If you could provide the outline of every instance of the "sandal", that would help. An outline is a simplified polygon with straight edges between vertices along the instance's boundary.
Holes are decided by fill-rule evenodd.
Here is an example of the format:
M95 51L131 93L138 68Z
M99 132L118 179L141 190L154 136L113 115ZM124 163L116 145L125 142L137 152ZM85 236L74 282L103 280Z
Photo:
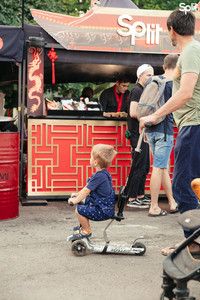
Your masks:
M167 215L167 211L161 209L160 213L158 214L156 214L148 213L149 218L150 217L157 217L166 216Z
M178 206L174 209L170 209L169 212L170 214L174 214L179 212Z

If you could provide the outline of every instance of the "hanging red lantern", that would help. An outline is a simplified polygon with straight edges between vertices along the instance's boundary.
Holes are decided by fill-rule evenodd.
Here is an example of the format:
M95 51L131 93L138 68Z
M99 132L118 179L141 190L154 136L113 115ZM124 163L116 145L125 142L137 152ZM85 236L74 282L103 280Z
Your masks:
M52 84L55 84L55 62L58 58L56 51L55 52L54 48L50 48L52 49L50 51L49 49L48 56L52 63Z

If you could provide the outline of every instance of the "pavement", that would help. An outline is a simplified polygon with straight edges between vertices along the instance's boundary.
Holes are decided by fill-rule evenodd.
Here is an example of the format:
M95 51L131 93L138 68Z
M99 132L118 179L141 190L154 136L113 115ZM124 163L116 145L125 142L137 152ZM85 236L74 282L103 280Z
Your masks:
M161 248L167 246L175 244L183 239L182 229L177 222L178 214L154 218L147 216L148 210L125 208L125 220L121 222L114 222L107 233L113 243L125 243L129 244L137 237L144 236L143 242L147 248L147 253L143 256L89 254L83 257L77 257L72 254L70 242L66 242L66 237L70 234L73 226L77 225L73 207L68 206L66 202L53 201L46 206L20 206L20 214L18 218L4 221L0 220L0 300L66 300L70 299L77 300L160 300L162 277L162 263L164 258L160 253ZM92 222L92 228L94 233L93 242L101 242L103 229L108 221L102 222ZM193 281L188 284L192 295L200 300L200 292L199 283ZM167 208L166 204L161 202L162 208Z

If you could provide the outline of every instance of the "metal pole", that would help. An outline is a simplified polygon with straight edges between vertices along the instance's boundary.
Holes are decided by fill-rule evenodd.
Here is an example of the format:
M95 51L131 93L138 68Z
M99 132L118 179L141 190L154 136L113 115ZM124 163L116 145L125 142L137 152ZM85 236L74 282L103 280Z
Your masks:
M21 116L20 129L21 127L20 136L20 167L21 165L20 170L20 197L22 202L23 196L23 192L24 174L25 176L24 171L24 125L25 127L24 120L25 122L24 118L25 100L26 82L26 61L27 60L23 59L22 66L22 93L21 112Z
M24 28L24 0L21 0L21 26L23 30Z

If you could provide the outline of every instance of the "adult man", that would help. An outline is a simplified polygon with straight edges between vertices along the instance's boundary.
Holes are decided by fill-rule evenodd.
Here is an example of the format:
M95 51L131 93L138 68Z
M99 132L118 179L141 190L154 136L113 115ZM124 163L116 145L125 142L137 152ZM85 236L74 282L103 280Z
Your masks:
M170 38L172 42L173 46L177 46L180 48L181 52L175 72L174 79L173 96L157 111L151 115L140 119L140 128L144 127L146 123L150 123L154 124L158 121L159 117L164 116L174 111L174 118L179 130L175 148L175 162L173 178L173 192L175 199L178 203L180 212L182 213L188 210L195 209L198 207L198 200L191 188L191 182L193 178L200 177L200 89L200 43L193 39L195 27L195 15L191 12L186 13L176 9L168 18L167 23ZM200 252L200 248L198 244L190 246L190 252ZM171 250L170 248L166 248L161 252L166 256ZM192 232L184 230L185 237L188 237Z
M130 81L129 79L123 76L119 76L114 86L107 89L102 92L100 96L100 103L103 111L106 112L118 112L122 111L126 112L127 110L127 100L129 93L128 89Z
M144 194L145 183L147 174L148 174L150 165L149 160L149 146L146 142L142 142L141 147L141 153L136 155L135 150L139 137L139 122L137 118L137 106L144 88L145 84L149 78L154 72L152 66L147 64L142 64L137 70L137 76L138 80L135 86L131 92L129 98L128 121L128 128L131 135L130 140L132 148L132 163L131 168L126 186L123 193L129 197L128 201L127 206L132 207L144 208L148 208L150 201Z
M173 119L172 114L168 114L165 119L158 124L146 129L146 134L153 156L153 167L151 175L150 185L151 199L151 203L148 215L154 217L159 216L163 216L168 215L166 211L161 209L158 205L158 199L161 185L161 183L163 187L166 195L168 199L170 209L169 213L174 213L178 211L177 209L177 205L173 197L172 190L171 181L168 170L168 165L171 151L173 147ZM179 56L174 54L170 54L166 56L165 55L163 67L165 73L160 77L166 80L164 92L164 98L165 102L171 97L172 93L172 85L173 73Z

